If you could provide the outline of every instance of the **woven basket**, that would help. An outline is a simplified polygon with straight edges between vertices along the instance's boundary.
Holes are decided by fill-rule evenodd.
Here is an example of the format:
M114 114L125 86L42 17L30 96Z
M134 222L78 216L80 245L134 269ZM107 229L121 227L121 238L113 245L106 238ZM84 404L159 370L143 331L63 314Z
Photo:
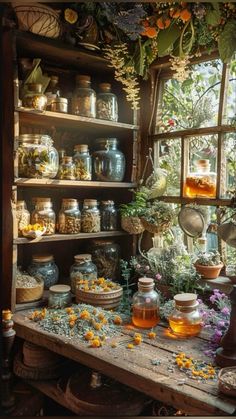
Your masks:
M155 224L149 223L146 219L142 217L141 220L141 221L143 225L144 229L150 233L161 234L168 230L170 228L171 224L171 222L167 222L160 224Z
M84 291L78 288L77 287L76 294L76 302L79 303L83 303L90 304L94 306L102 307L104 309L113 309L118 307L121 301L123 293L123 289L124 288L120 287L118 289L107 292L98 292L100 293L90 292Z
M218 378L219 381L218 382L219 390L223 393L229 396L236 397L236 383L233 385L225 382L224 379L224 375L229 372L235 373L234 374L236 378L236 367L225 367L227 368L222 368L219 373Z
M44 288L44 284L42 283L41 283L37 285L37 286L29 288L16 288L16 303L23 303L35 301L39 300L42 297Z
M32 368L50 368L55 366L55 364L58 364L62 359L60 356L49 350L45 348L32 343L27 341L25 341L23 345L23 362L25 366L28 366Z
M144 228L139 217L130 217L122 216L121 219L121 225L122 229L126 231L131 234L141 234L144 230Z

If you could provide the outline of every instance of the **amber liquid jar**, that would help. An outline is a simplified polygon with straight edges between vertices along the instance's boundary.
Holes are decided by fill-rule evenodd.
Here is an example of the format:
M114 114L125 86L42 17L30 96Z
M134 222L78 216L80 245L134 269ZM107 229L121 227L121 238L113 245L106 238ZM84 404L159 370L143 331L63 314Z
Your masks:
M155 327L158 323L160 319L159 314L159 297L158 293L154 289L154 282L152 278L140 278L138 282L138 291L134 294L133 298L132 309L132 321L135 326L141 328L150 328Z
M201 159L196 162L197 170L196 172L190 173L187 175L184 187L184 196L192 198L198 197L215 198L216 196L216 173L210 171L210 165L209 160Z
M183 338L188 337L195 336L199 334L202 328L202 319L198 308L199 304L197 300L197 295L190 293L185 293L181 294L174 295L175 307L169 318L169 325L173 333L178 336Z

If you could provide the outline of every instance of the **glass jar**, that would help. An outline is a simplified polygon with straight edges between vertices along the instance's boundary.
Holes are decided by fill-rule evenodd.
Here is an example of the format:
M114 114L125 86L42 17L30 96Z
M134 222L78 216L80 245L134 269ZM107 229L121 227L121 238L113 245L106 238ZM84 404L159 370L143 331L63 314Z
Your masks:
M24 134L19 136L18 158L18 162L19 176L23 177L32 178L54 178L57 174L58 169L59 165L59 159L57 150L53 146L53 142L50 136L46 135L34 134Z
M49 292L48 307L51 308L63 308L67 307L72 304L71 303L71 294L70 290L71 290L70 286L61 284L63 285L54 285L49 288Z
M73 162L73 161L72 157L69 156L65 156L62 158L62 162L60 163L58 173L57 178L63 180L75 180L75 165Z
M96 150L93 154L93 164L94 180L101 181L110 181L119 182L123 180L125 172L125 157L123 153L117 149L118 141L116 138L99 138L96 141L97 152Z
M59 148L61 149L58 149L59 160L59 164L61 164L63 157L67 156L66 155L66 150L63 148Z
M202 197L215 198L216 196L216 173L210 171L210 164L209 160L204 159L196 160L197 171L192 173L190 171L186 177L184 188L184 196L192 198L198 197Z
M93 263L91 259L92 259L91 254L80 254L75 256L74 257L75 263L71 266L70 271L70 275L71 287L72 293L76 294L76 289L80 283L81 280L88 280L88 281L97 279L97 268L95 264Z
M96 266L98 273L98 277L102 277L106 279L117 280L118 278L120 259L120 246L116 243L111 240L93 240L91 243L91 248L92 260Z
M86 233L99 232L101 231L101 221L100 212L98 208L97 207L97 200L93 199L85 199L83 205L83 207L81 215L81 228L82 232Z
M73 114L92 118L96 118L96 93L91 87L91 77L86 75L76 75L76 88L74 93L72 99L71 105Z
M47 98L47 107L50 111L50 107L53 99L60 97L59 78L58 76L54 75L53 74L50 78L50 81L48 86L46 89L45 94Z
M100 92L97 96L96 108L96 112L97 118L101 119L114 121L118 121L118 109L117 98L115 94L111 92L111 84L109 83L101 83L99 84Z
M29 223L30 225L30 213L27 209L27 208L26 204L24 200L20 201L17 201L16 206L16 216L18 228L18 235L21 236L22 234L22 229L24 229Z
M77 199L66 199L66 198L62 200L62 205L58 218L58 229L59 233L66 234L76 234L80 233L81 229L81 214L79 208Z
M79 144L81 145L76 145L74 148L75 153L73 159L75 163L75 172L76 180L91 180L92 178L92 168L91 157L89 153L88 146L87 144Z
M117 211L114 205L114 201L110 200L106 200L108 201L101 201L101 210L100 208L101 216L101 230L104 231L112 231L117 230L117 221L118 216L117 215Z
M138 283L138 291L133 295L132 308L132 321L134 325L140 328L151 328L157 325L160 319L159 314L159 297L158 293L154 289L154 281L152 278L148 278L139 278Z
M199 303L197 300L197 295L192 293L182 293L174 296L175 306L173 311L169 317L169 325L174 334L181 337L189 337L194 336L199 334L202 328L202 319L199 310Z
M49 254L47 255L33 255L32 257L32 261L27 270L29 274L37 279L45 281L44 282L44 289L49 289L50 286L54 285L58 282L59 276L59 271L54 259L53 255Z
M22 103L24 107L31 108L41 111L45 110L47 106L47 96L42 93L42 84L38 83L30 83L26 85L26 87L27 91L22 100Z
M52 203L50 198L35 198L35 208L31 216L31 224L39 223L41 225L46 228L44 235L50 235L55 234L55 222L56 222L55 218L55 213L52 208Z
M53 112L66 113L68 113L68 99L63 97L56 97L51 100L50 108L49 110Z

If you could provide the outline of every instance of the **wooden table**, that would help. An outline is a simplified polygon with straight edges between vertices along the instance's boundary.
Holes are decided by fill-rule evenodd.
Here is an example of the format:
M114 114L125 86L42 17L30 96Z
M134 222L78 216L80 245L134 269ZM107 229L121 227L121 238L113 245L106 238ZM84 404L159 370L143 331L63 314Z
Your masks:
M200 359L209 363L209 359L204 354L204 349L207 345L208 338L205 332L201 332L201 336L189 339L177 339L172 337L164 325L160 325L156 328L157 336L153 341L145 337L142 344L131 350L126 347L127 343L131 342L135 330L132 326L122 327L119 336L112 340L118 344L116 348L111 347L109 340L100 348L90 348L87 343L82 342L79 338L68 338L43 331L37 324L27 318L27 310L14 314L15 329L17 336L39 345L98 371L150 396L176 408L182 410L191 415L233 415L236 411L236 400L219 393L217 383L209 380L205 383L189 378L182 372L174 364L175 354L181 351L196 359ZM172 372L168 370L169 365L174 365ZM144 337L146 332L141 332ZM184 385L182 379L186 379Z

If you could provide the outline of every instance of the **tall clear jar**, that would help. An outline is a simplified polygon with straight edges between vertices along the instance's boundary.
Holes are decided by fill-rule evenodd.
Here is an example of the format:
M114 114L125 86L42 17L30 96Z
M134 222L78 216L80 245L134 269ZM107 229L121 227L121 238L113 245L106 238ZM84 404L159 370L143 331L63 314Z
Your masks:
M53 210L53 205L50 198L41 198L41 197L34 200L35 204L35 208L31 215L31 224L39 223L41 225L46 228L44 235L50 235L55 234L55 230L56 220L55 212Z
M144 277L145 278L139 278L138 283L138 291L133 295L132 308L132 321L135 326L141 328L150 328L155 327L158 323L160 319L159 312L159 305L160 307L159 297L158 293L154 289L154 281L152 278L148 278Z
M57 175L59 164L59 159L57 150L53 146L53 141L51 137L47 135L35 134L24 134L19 136L18 159L18 168L20 177L35 178L53 178Z
M72 97L71 106L73 114L92 118L96 118L96 93L91 87L91 77L87 75L76 75L76 88L74 93Z
M40 280L44 280L44 289L49 289L50 286L54 285L58 282L59 276L59 271L52 254L46 254L44 255L34 255L33 254L31 263L27 269L28 273L32 276Z
M199 311L199 303L197 300L197 295L192 293L184 293L174 295L175 307L170 315L168 319L170 328L175 335L182 337L188 337L195 336L199 334L202 328L202 319L201 315Z
M75 165L75 172L76 180L91 180L92 178L92 164L91 157L89 153L88 146L87 144L79 144L74 147L74 151L75 153L73 157L73 158Z
M62 200L62 205L58 218L58 229L59 233L66 234L76 234L80 233L81 229L81 215L77 199L66 199L66 198Z
M43 94L42 89L42 84L38 83L30 83L26 85L27 91L24 96L22 100L22 103L24 107L31 108L41 111L45 110L47 106L47 96Z
M118 220L118 216L117 211L115 207L114 201L110 200L106 200L108 201L101 201L101 206L100 210L101 214L101 230L104 231L112 231L117 230Z
M98 273L98 277L102 277L106 279L117 281L118 279L119 268L120 260L120 248L119 244L115 243L114 241L105 239L106 240L92 240L91 245L91 249L92 259L97 268Z
M115 138L100 138L95 141L95 145L97 150L93 154L93 164L94 180L101 181L109 181L120 182L123 180L125 173L125 168L126 164L124 155L121 151L117 149L118 144L118 140Z
M73 161L73 158L69 156L65 156L62 158L62 162L60 163L58 173L57 178L63 180L75 180L75 165Z
M111 84L109 83L100 83L99 86L100 92L97 96L96 108L97 112L97 118L101 119L114 121L118 121L118 107L117 98L115 94L111 92Z
M26 204L24 200L20 200L22 201L17 201L16 206L16 215L18 230L18 235L20 236L22 235L22 231L29 223L30 225L30 213L27 209L27 208Z
M101 219L100 212L97 206L97 200L93 199L85 199L83 204L83 208L81 214L81 228L82 232L86 233L99 232L101 231Z
M70 271L70 275L71 287L72 293L76 294L76 290L80 283L85 280L88 281L97 279L97 268L95 264L93 263L91 259L92 259L91 254L79 254L74 257L75 263L71 266Z
M184 196L192 198L198 197L215 198L216 196L216 173L211 171L210 170L210 164L209 160L205 159L201 159L196 161L196 172L190 172L187 174L184 186Z

